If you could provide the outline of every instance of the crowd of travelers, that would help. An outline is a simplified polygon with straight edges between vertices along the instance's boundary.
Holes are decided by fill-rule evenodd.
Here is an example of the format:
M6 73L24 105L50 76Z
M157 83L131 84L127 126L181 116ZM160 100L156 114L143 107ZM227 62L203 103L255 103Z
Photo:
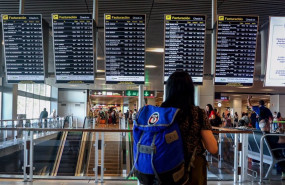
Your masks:
M112 107L108 109L101 109L103 108L92 110L90 110L89 114L89 118L91 119L95 118L96 120L96 124L112 124L114 125L119 124L120 120L123 118L125 118L126 123L132 124L134 119L135 119L137 111L137 109L132 110L128 110L124 113L120 110L115 109L117 108Z
M221 116L217 110L213 108L211 104L207 104L206 109L207 114L209 119L212 126L221 127L243 127L255 129L260 130L265 134L272 133L277 133L284 134L284 124L280 122L284 120L281 115L281 113L276 111L272 114L272 112L265 106L265 102L260 99L258 105L254 106L251 103L251 98L252 97L248 96L247 103L249 109L250 107L249 113L245 112L241 112L241 116L240 120L237 112L235 112L232 119L230 112L223 112ZM271 144L272 149L277 148L285 148L285 137L279 135L279 139L275 140ZM282 180L285 180L285 162L279 162L277 166L282 173ZM274 155L284 158L285 156L285 151L274 151ZM252 161L256 162L255 160Z

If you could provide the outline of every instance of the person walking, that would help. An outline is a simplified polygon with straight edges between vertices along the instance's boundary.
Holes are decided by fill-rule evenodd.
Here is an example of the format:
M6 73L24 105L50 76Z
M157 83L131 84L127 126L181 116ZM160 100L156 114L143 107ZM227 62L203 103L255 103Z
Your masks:
M134 112L132 114L132 122L134 122L136 118L137 110L138 109L134 109Z
M234 117L234 127L237 127L238 125L238 118L239 120L238 114L239 113L235 112Z
M40 117L39 117L41 125L42 124L46 124L48 116L48 112L47 112L45 107L41 113L40 112ZM44 118L44 123L43 121Z
M129 110L127 110L125 114L125 123L127 124L128 123L129 115Z

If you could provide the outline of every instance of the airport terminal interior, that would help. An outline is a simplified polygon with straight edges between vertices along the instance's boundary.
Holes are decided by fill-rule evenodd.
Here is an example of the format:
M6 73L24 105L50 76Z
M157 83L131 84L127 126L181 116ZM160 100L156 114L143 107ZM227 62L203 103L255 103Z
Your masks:
M0 0L0 184L6 185L83 184L97 183L109 185L131 185L140 184L137 176L131 173L133 168L138 168L137 160L139 155L136 148L145 155L149 155L147 148L141 149L133 144L135 138L133 128L136 124L140 108L147 106L160 107L166 97L166 83L171 74L176 71L186 71L191 77L194 84L194 103L206 112L217 144L218 153L212 154L206 150L203 154L207 162L207 181L209 185L244 184L285 184L285 13L285 0L116 0ZM155 167L152 163L152 175L156 176ZM150 116L148 124L153 123Z

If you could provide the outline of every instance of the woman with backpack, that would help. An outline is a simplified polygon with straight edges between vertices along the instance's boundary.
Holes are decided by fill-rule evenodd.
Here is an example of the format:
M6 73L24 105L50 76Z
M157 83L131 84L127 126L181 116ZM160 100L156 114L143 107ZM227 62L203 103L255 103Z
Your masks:
M190 75L186 72L180 72L174 72L169 78L166 85L166 100L162 103L161 107L172 107L179 108L180 110L176 118L178 121L182 137L183 143L184 153L186 166L189 166L190 161L195 150L196 151L194 165L190 168L189 177L187 184L194 185L207 185L207 169L206 171L207 162L205 156L205 150L213 154L217 153L218 149L216 140L212 132L212 128L209 121L208 116L205 111L194 105L194 86Z
M134 173L137 177L142 185L207 185L207 162L205 156L205 151L207 150L214 155L218 151L217 142L213 135L211 126L207 115L205 111L194 105L194 86L191 78L187 72L174 72L167 81L166 90L166 100L162 103L161 107L152 106L150 105L142 107L136 116L133 129L133 133L134 145L133 149L134 157L134 164L128 177Z

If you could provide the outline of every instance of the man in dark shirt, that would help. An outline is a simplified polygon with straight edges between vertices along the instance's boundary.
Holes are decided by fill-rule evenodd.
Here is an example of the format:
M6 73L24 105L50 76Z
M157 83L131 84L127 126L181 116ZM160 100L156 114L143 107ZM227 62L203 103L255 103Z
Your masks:
M251 113L250 120L251 124L253 128L256 128L256 120L257 122L256 116L257 116L255 112L254 111Z
M125 119L126 125L128 123L129 115L129 111L128 109L126 113L124 113L125 115Z
M42 112L41 111L40 116L39 120L40 118L40 123L42 123L42 120L45 119L44 123L46 123L47 120L46 120L48 116L48 111L47 113L46 108L44 108Z

